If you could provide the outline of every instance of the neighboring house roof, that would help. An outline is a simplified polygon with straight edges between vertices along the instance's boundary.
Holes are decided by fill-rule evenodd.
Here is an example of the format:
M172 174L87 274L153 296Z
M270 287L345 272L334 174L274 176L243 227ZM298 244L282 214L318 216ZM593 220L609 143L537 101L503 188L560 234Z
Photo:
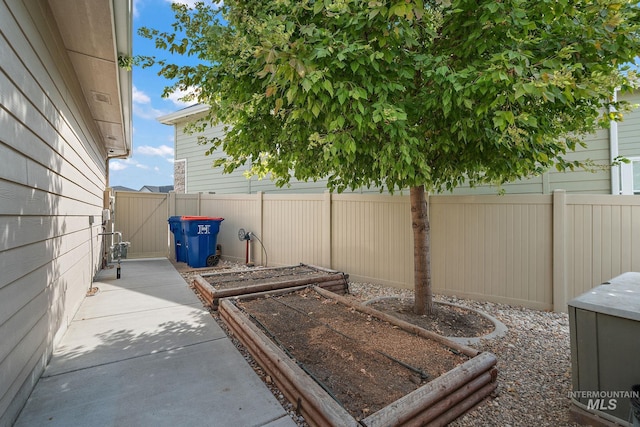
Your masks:
M138 191L142 192L163 193L167 193L171 191L173 191L174 187L173 185L168 185L164 186L144 186Z
M119 56L132 57L132 1L95 0L84 2L61 0L49 0L49 4L59 28L64 44L64 48L69 56L94 122L102 137L102 142L107 152L107 157L130 157L132 148L132 72L119 66Z
M133 189L132 189L128 187L122 186L112 186L114 187L110 187L115 191L129 191L133 192L138 191Z
M203 104L196 104L166 115L158 117L157 119L160 123L168 125L173 125L180 121L183 121L185 118L203 113L209 110L210 106Z

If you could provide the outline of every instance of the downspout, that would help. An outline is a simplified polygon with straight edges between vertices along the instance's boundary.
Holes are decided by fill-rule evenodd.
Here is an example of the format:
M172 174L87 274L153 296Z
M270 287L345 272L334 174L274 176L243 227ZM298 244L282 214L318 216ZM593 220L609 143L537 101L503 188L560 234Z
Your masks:
M611 173L611 195L620 195L620 167L617 165L613 165L619 155L618 130L617 121L611 119L610 123L609 134L610 151ZM615 90L613 96L613 102L617 102L617 90ZM613 113L617 111L612 105L609 111Z

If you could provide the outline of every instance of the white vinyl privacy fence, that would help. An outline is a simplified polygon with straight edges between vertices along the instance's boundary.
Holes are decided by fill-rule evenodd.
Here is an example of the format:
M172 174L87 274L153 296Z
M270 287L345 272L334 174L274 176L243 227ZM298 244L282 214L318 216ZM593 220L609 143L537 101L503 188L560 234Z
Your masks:
M432 279L435 292L547 310L565 311L568 300L626 271L640 271L640 198L628 196L572 195L560 190L551 195L462 196L430 196L430 207L432 258ZM167 222L169 215L197 215L224 217L218 237L224 260L245 262L245 242L238 240L238 230L242 228L255 234L264 243L264 250L255 238L251 243L252 262L274 266L307 263L348 272L352 280L378 283L407 288L413 288L413 250L408 196L345 194L274 195L261 193L249 195L185 194L163 194L116 192L115 226L131 244L129 258L172 256L172 244Z

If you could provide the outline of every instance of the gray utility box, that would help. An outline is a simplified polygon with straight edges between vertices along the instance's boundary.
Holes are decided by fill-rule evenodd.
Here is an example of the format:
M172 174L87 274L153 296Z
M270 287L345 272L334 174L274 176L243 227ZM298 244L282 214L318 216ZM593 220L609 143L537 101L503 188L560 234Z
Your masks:
M590 413L622 425L629 425L630 415L630 396L632 385L640 383L640 273L625 273L583 294L569 302L570 337L572 368L572 399L575 406L584 412Z

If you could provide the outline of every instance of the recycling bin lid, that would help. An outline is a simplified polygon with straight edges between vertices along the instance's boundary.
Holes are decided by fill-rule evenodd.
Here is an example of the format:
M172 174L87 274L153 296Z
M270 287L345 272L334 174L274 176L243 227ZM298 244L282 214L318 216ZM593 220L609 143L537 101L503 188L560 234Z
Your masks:
M194 220L192 221L201 220L224 221L224 218L218 217L198 216L182 216L181 219L184 220L189 221Z

